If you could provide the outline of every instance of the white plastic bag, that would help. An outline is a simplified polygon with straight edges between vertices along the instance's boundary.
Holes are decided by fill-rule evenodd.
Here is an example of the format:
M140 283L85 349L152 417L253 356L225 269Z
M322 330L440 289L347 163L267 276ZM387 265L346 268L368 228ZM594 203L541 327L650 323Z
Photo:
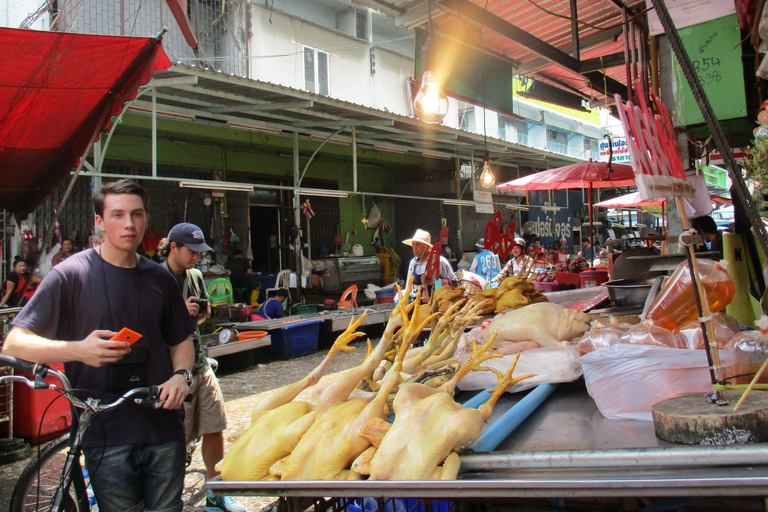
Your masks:
M509 388L507 392L514 393L535 387L542 383L559 383L576 381L581 375L582 371L578 352L575 345L565 347L549 347L520 351L520 357L512 378L533 372L534 377L526 379ZM458 387L462 390L470 390L483 389L497 384L497 377L491 371L474 371L466 375L459 383ZM482 365L494 368L503 373L507 371L514 360L515 355L509 355L492 359Z
M381 221L382 215L380 210L374 201L373 205L369 213L367 224L367 228L376 229Z
M627 419L652 421L651 407L658 402L679 396L696 393L705 393L711 390L710 375L705 351L620 343L596 350L580 357L587 389L603 416L609 419ZM733 358L733 351L720 351L721 362L727 366Z

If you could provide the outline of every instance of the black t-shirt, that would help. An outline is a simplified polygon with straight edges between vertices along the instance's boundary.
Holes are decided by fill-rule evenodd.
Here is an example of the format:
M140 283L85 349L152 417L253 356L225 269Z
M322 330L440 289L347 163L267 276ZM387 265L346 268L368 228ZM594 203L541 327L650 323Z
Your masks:
M246 279L247 271L249 267L249 261L243 258L239 258L235 259L231 259L226 262L225 267L231 272L230 277L233 288L246 288L244 284Z
M45 338L69 341L80 341L99 328L118 331L125 326L143 335L132 347L132 352L116 364L95 368L79 362L65 363L65 371L74 388L89 390L78 394L111 401L115 396L106 392L120 373L120 364L137 364L145 370L145 382L131 382L131 387L161 384L171 377L173 369L169 348L182 342L194 332L194 326L174 278L162 267L142 256L136 268L121 268L105 262L95 250L89 250L75 254L50 271L29 303L12 323ZM183 408L173 411L155 410L129 402L98 415L87 432L84 446L139 444L157 444L184 439Z

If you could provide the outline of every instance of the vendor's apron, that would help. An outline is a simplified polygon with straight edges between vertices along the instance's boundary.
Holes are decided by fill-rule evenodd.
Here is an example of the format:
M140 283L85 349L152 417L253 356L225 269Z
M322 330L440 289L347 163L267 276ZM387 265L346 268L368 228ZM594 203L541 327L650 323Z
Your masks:
M434 288L434 284L429 285L425 285L423 277L425 276L427 267L427 262L421 263L417 262L414 266L413 271L414 280L413 285L413 289L409 298L409 302L413 301L418 295L423 303L428 302Z

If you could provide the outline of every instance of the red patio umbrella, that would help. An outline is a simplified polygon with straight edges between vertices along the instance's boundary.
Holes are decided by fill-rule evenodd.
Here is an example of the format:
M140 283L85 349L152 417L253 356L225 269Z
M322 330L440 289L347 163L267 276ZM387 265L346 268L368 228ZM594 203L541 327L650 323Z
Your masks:
M597 162L590 160L533 174L499 185L497 189L542 190L575 189L582 188L588 188L588 195L590 230L590 242L593 247L593 208L592 193L593 188L608 188L630 186L635 186L634 174L631 166L605 162Z

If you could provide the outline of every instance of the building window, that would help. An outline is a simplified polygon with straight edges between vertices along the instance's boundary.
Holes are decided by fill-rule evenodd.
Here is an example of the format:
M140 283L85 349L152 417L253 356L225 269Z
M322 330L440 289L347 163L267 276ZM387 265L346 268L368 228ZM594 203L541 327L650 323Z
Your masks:
M459 102L458 109L459 129L470 132L474 132L474 106L468 103L463 102Z
M506 118L507 117L502 114L498 114L498 135L499 139L506 140L507 140L506 133Z
M327 96L329 93L329 79L328 66L329 62L328 53L304 46L304 63L305 85L305 90L311 92Z
M563 154L567 154L567 137L565 133L560 131L551 129L547 129L547 149L550 151Z
M599 154L598 141L595 139L584 137L583 142L583 147L584 151L583 158L591 158L597 161Z
M368 11L363 9L355 9L356 23L356 38L364 40L369 41L369 20Z

